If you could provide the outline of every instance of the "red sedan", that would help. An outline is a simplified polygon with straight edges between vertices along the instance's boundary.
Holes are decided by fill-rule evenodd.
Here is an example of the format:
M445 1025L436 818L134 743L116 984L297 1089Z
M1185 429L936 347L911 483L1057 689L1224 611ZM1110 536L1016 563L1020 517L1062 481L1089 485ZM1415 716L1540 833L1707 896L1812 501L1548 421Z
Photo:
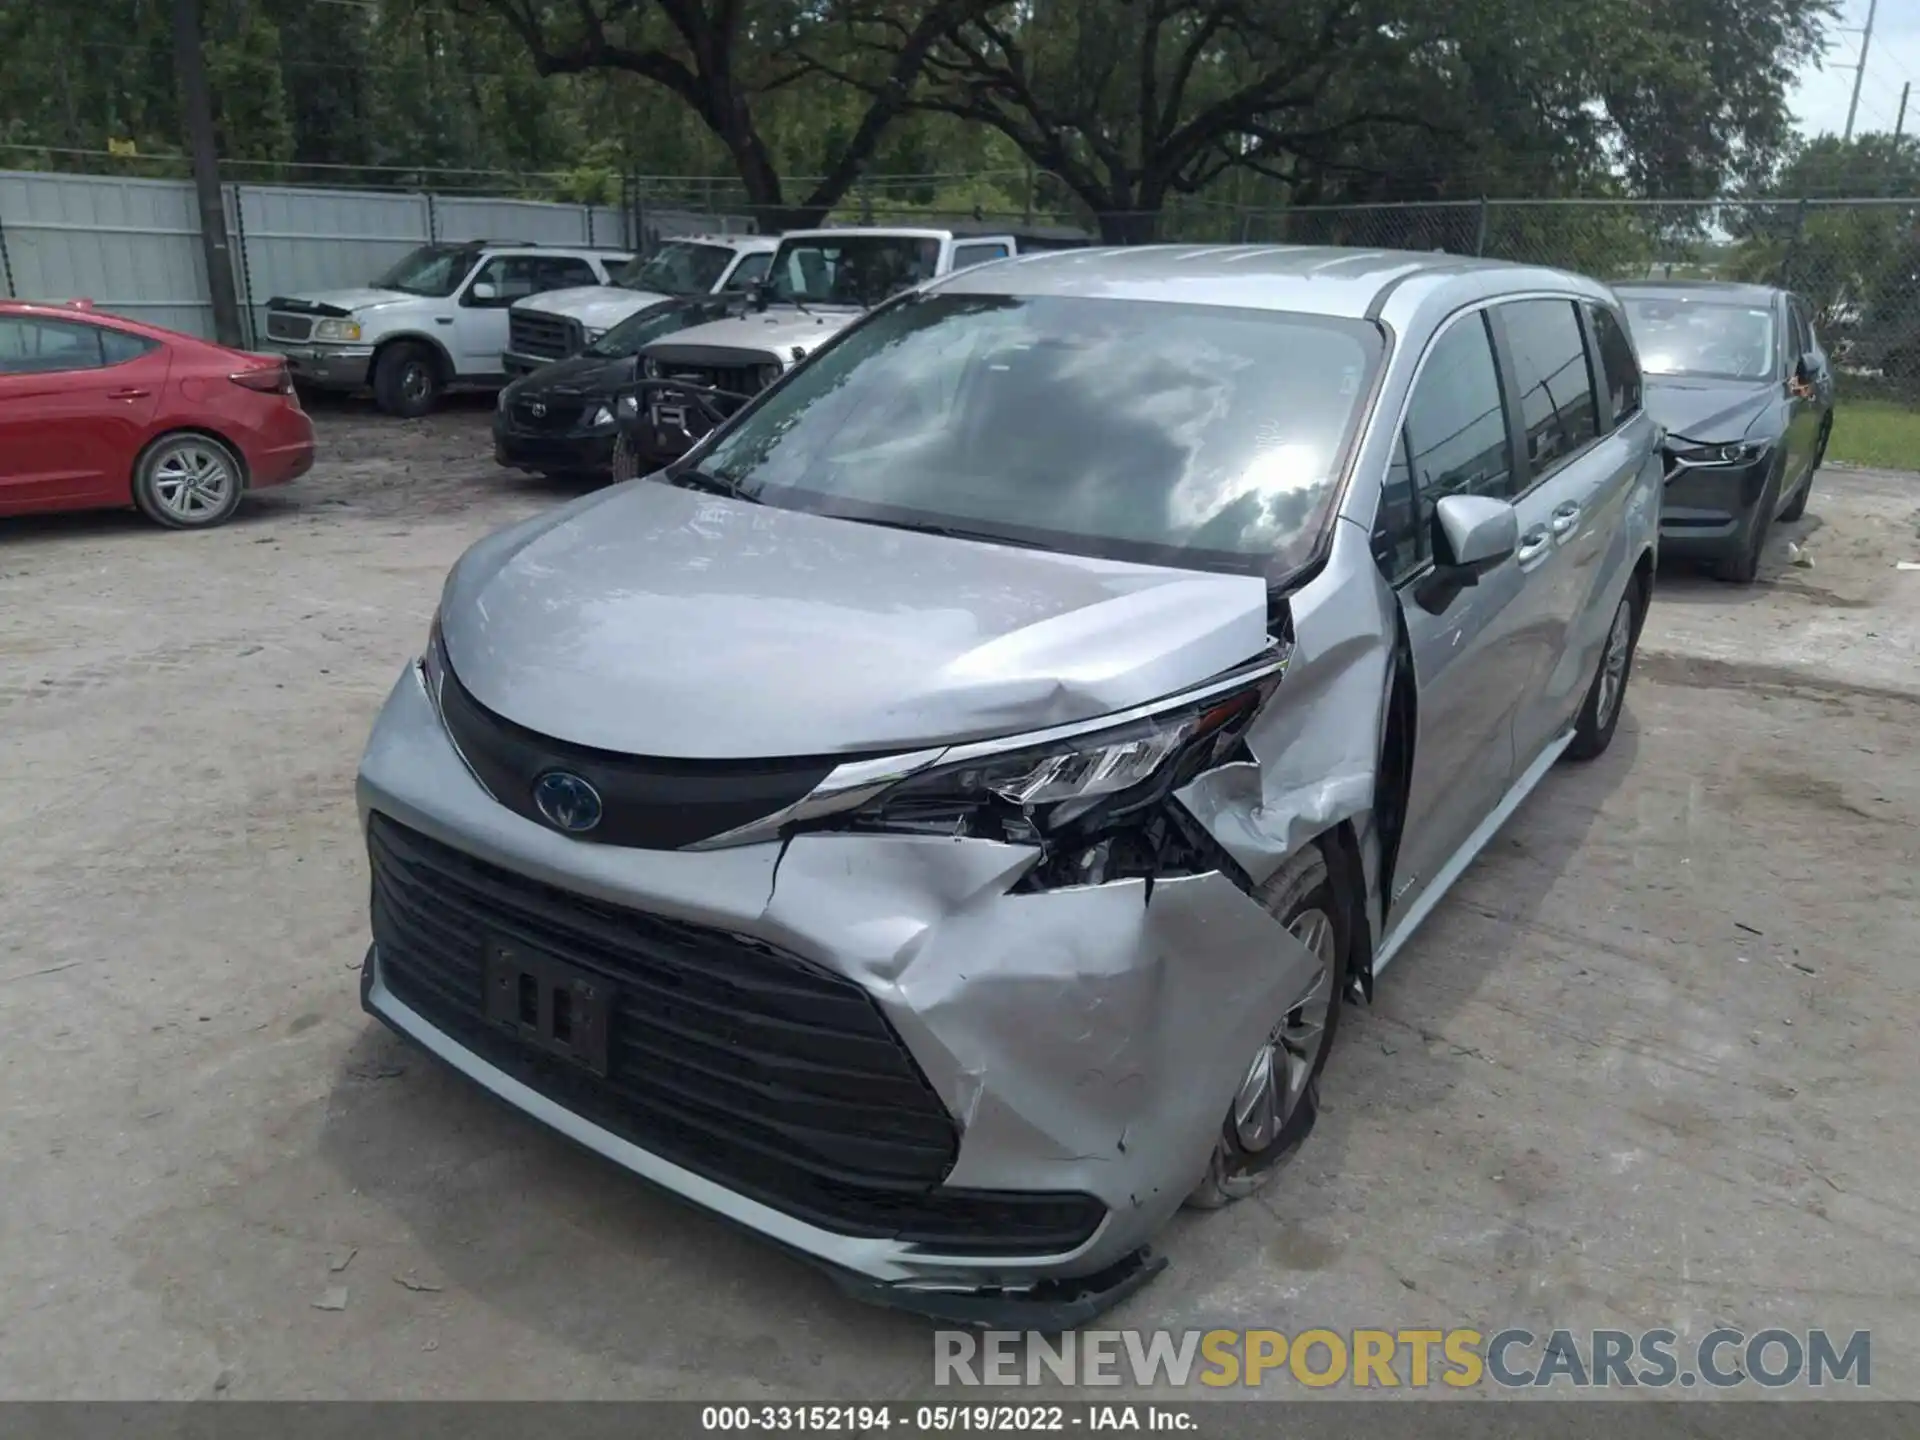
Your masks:
M134 505L157 523L174 528L207 528L230 519L246 490L281 484L307 472L313 461L313 427L295 395L283 360L231 350L193 337L95 311L83 301L64 305L0 301L0 515Z

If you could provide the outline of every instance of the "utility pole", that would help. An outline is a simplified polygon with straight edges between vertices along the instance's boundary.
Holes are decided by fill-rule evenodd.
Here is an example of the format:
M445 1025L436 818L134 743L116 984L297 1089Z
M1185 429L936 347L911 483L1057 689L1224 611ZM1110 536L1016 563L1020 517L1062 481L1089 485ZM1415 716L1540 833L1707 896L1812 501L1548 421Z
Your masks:
M1869 0L1868 12L1865 25L1861 33L1861 41L1855 76L1843 138L1843 142L1851 141L1874 26L1877 0Z
M1904 126L1911 86L1911 81L1903 84L1893 135L1892 150L1897 157L1904 130Z
M190 152L198 204L202 242L217 341L236 348L244 343L220 185L210 91L204 62L200 0L173 0L173 34L179 99Z

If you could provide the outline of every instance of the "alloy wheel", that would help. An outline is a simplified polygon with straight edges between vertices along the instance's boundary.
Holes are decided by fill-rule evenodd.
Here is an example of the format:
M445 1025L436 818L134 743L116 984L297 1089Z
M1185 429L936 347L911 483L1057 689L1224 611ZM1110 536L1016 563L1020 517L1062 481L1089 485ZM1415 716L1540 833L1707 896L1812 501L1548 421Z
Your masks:
M237 484L237 477L229 460L209 445L182 444L171 449L160 459L153 472L152 491L155 502L175 519L190 524L203 520L222 509L228 502Z
M1633 613L1632 598L1623 598L1618 608L1606 641L1600 678L1600 689L1595 710L1595 724L1603 730L1611 721L1624 689L1631 645Z
M1288 924L1288 931L1319 961L1306 986L1256 1055L1234 1101L1232 1119L1239 1144L1250 1154L1267 1150L1285 1130L1306 1093L1324 1042L1332 990L1337 941L1333 919L1320 908L1305 909Z

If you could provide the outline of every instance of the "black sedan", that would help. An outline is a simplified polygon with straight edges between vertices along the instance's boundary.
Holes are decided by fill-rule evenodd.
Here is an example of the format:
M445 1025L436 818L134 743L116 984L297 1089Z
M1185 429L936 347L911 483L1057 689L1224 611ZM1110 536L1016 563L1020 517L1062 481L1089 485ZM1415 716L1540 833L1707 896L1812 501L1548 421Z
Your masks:
M1813 332L1809 308L1799 296L1765 286L1693 281L1618 285L1644 372L1646 409L1667 431L1661 553L1711 560L1719 578L1746 585L1755 579L1768 532L1776 519L1791 522L1802 515L1828 442L1833 418L1834 378L1831 364Z
M501 391L493 422L496 460L504 466L554 476L603 478L616 473L618 433L615 417L617 393L635 382L637 357L644 345L681 329L723 318L742 307L738 297L704 296L672 301L645 309L614 326L572 358L547 364L513 381Z

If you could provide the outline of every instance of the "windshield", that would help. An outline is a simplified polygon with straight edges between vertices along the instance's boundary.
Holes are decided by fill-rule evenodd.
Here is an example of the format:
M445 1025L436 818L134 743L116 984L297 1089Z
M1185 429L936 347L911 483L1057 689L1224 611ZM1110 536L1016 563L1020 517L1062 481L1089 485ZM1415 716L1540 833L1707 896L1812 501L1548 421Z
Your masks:
M373 282L373 287L438 298L451 296L474 266L481 252L476 246L429 244L416 248Z
M1365 322L1256 310L1128 300L938 294L913 296L843 333L720 436L694 463L749 498L774 506L925 529L951 529L1079 554L1279 577L1308 560L1335 501L1338 476L1382 346L1378 330Z
M598 339L584 347L584 354L605 358L624 358L637 355L644 346L659 338L713 317L717 305L712 307L660 303L639 311L612 327Z
M1769 307L1672 297L1622 296L1644 373L1654 375L1761 381L1774 378L1776 365L1775 318Z
M632 263L621 275L618 283L627 288L678 296L704 295L711 292L733 260L733 250L723 246L675 241L667 245L650 258Z
M938 265L940 244L936 239L901 236L852 235L783 241L774 257L768 277L774 303L868 308L935 275Z

